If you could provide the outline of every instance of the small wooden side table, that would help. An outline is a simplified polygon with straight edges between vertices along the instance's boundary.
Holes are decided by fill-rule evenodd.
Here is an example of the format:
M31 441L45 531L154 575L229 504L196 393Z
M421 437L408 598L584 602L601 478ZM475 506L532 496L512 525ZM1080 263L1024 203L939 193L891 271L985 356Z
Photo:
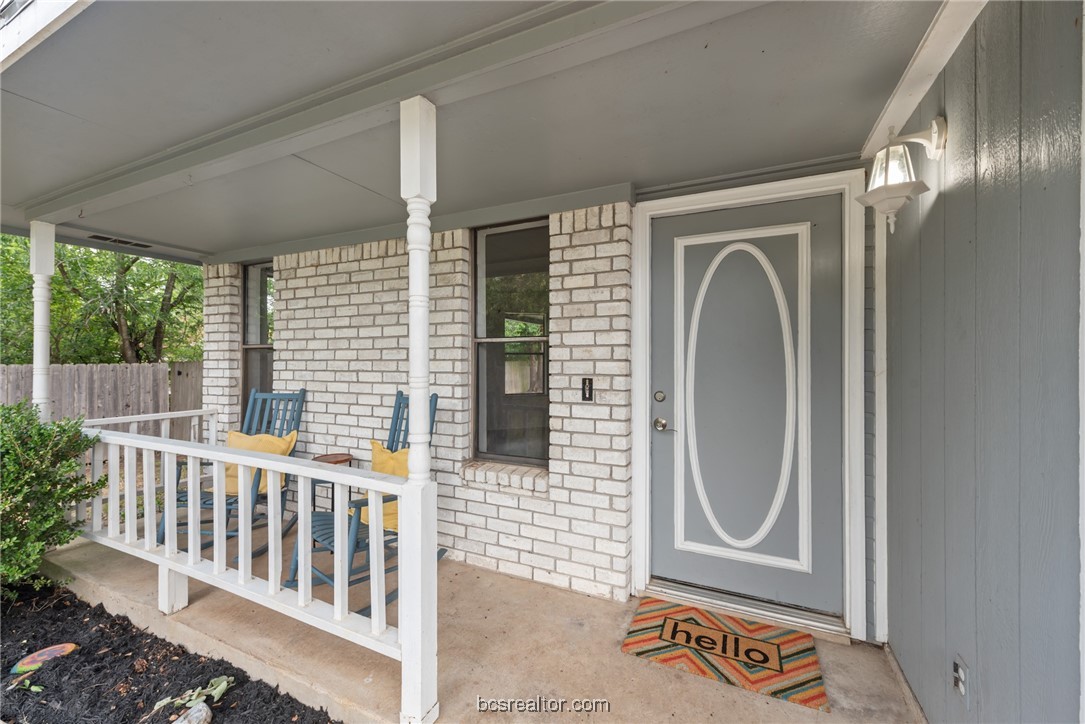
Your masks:
M353 454L342 452L335 452L316 456L311 460L314 462L336 465L349 465L353 460ZM315 504L316 490L315 485L331 484L330 482L316 479L313 479L313 499Z
M350 464L353 460L352 454L339 452L335 453L331 453L315 456L312 460L316 462L335 465L339 465Z

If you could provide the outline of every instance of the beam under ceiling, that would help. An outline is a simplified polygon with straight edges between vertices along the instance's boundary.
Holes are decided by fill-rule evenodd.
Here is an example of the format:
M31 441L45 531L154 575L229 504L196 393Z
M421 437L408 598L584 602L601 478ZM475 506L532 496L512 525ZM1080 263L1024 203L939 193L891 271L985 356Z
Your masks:
M900 132L946 65L986 4L987 0L945 0L937 12L866 141L861 152L861 159L871 159L888 141L890 127Z

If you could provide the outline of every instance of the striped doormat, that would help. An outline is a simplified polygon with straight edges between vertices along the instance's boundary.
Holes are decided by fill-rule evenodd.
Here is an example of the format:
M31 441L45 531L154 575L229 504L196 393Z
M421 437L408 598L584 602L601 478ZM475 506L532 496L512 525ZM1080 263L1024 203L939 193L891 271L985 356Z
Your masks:
M698 608L652 598L644 598L637 608L622 646L624 652L684 671L822 711L829 711L828 700L812 636L802 632L715 613Z

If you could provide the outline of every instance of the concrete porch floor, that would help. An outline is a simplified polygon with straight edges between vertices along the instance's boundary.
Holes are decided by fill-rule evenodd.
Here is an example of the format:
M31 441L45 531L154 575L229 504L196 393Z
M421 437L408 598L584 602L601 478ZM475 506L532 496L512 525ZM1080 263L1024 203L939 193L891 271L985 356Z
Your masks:
M859 722L923 720L910 692L900 684L886 653L874 646L816 641L832 712L823 713L688 674L622 653L619 648L637 601L619 604L507 576L455 561L439 562L439 696L441 721L550 721L563 718L627 721ZM311 706L327 708L332 717L348 722L399 720L400 667L397 662L215 588L191 581L189 607L169 617L157 610L157 572L152 564L83 539L48 555L45 570L91 604L102 603L109 612L128 616L135 624L200 654L224 658ZM531 698L538 697L608 699L611 712L592 714L506 714L477 712L477 698ZM389 610L390 623L397 619L394 605Z

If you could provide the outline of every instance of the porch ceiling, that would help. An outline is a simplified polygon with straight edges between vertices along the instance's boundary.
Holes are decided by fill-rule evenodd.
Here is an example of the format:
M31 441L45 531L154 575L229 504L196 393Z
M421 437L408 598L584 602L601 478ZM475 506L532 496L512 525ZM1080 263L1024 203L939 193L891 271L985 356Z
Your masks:
M406 214L398 197L398 126L394 102L360 106L329 123L215 157L206 142L187 180L183 163L158 177L134 174L160 154L204 136L234 141L227 127L262 130L294 100L364 77L407 95L423 91L438 104L438 216L625 182L643 188L842 155L858 156L864 140L936 11L938 3L639 3L620 6L470 2L410 3L235 3L95 3L0 76L0 184L5 228L25 229L29 210L56 214L59 235L74 239L93 232L151 243L157 253L196 259L253 259L300 245L297 240L401 223ZM108 202L95 203L93 179L126 165ZM469 66L458 59L473 50L490 54L489 65ZM515 47L539 41L539 50L516 55Z

